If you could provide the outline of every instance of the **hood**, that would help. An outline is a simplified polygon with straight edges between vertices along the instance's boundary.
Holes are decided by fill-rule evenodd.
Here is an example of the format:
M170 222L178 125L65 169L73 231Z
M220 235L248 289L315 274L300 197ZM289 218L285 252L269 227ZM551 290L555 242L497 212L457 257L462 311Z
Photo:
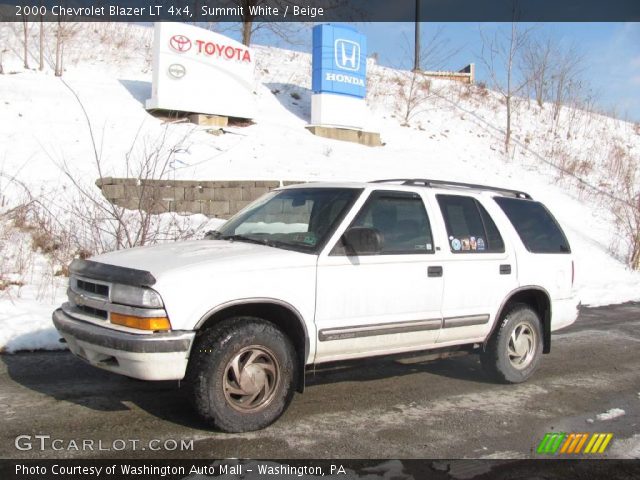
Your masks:
M229 270L236 272L268 269L273 268L281 268L288 265L295 266L314 264L317 257L313 255L256 244L239 241L213 240L193 240L120 250L104 254L91 258L91 261L148 271L158 280L172 271L206 267L213 264L218 272Z

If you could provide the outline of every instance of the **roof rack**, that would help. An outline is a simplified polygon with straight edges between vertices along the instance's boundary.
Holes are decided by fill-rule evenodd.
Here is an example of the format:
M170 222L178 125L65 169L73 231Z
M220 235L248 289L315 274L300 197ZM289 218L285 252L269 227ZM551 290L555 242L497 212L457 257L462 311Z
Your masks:
M426 187L456 187L492 191L513 196L517 198L532 199L532 198L528 193L516 190L477 184L440 180L426 179L412 179L403 178L399 179L388 179L376 180L368 183L387 183L402 182L401 185L416 186L420 185Z

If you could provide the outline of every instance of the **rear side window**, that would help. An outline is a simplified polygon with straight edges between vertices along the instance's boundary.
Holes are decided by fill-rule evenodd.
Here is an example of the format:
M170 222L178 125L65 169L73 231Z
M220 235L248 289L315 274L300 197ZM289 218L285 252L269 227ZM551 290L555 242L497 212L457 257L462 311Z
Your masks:
M571 253L570 247L567 239L558 223L545 206L538 202L520 199L501 197L496 197L495 201L503 210L516 230L526 248L533 253Z
M503 240L494 222L485 209L478 201L471 197L455 195L436 195L446 224L450 248L453 253L501 253L505 251Z

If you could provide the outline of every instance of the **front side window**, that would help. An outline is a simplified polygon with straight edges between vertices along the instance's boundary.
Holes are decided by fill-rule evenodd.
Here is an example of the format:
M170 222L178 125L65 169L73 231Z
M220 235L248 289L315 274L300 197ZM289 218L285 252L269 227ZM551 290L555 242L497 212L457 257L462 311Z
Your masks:
M426 210L423 201L419 195L408 192L377 191L372 193L353 222L350 228L364 227L376 230L380 234L381 240L381 248L379 254L418 254L433 253L434 249L431 230ZM340 244L336 247L340 250ZM346 253L342 249L342 254Z
M503 240L495 224L484 207L478 201L471 197L458 195L436 195L445 221L450 248L453 253L501 253L505 251Z
M362 190L347 188L296 188L273 192L263 197L250 206L233 217L218 230L212 238L245 241L264 244L270 246L307 252L317 252L322 246L338 223L344 216Z

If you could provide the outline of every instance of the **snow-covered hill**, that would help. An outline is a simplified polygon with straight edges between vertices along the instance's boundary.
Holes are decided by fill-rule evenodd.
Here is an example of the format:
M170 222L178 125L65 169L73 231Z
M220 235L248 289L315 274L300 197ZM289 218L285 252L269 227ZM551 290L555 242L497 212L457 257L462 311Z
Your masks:
M125 176L133 163L155 149L171 149L166 175L178 179L368 180L400 177L439 178L523 189L549 206L564 227L577 257L576 286L583 304L599 305L640 299L640 273L630 271L623 262L629 249L599 191L616 196L620 175L638 175L630 166L640 164L640 131L637 125L582 111L566 109L554 122L549 105L542 108L525 100L518 101L514 122L514 143L508 154L504 154L504 105L497 94L481 86L470 87L447 81L432 81L413 95L420 100L406 119L410 73L378 66L370 59L367 102L371 112L369 129L380 131L385 146L372 148L315 137L304 128L310 118L310 54L256 46L258 115L251 126L228 128L225 135L213 136L204 128L182 123L170 123L147 114L142 105L151 92L150 49L153 30L137 25L79 24L65 48L65 71L62 79L55 77L50 67L37 71L36 26L33 32L31 70L24 70L20 56L22 46L17 24L0 26L0 36L9 44L1 60L5 74L0 76L0 202L2 217L0 287L0 347L10 351L27 348L56 348L57 335L50 325L49 311L64 299L64 264L33 238L37 224L17 225L6 216L10 209L34 199L60 223L77 222L69 206L77 191L63 171L67 169L79 183L91 190L98 175L90 133L94 136L103 176ZM207 221L200 215L182 219L200 232Z

